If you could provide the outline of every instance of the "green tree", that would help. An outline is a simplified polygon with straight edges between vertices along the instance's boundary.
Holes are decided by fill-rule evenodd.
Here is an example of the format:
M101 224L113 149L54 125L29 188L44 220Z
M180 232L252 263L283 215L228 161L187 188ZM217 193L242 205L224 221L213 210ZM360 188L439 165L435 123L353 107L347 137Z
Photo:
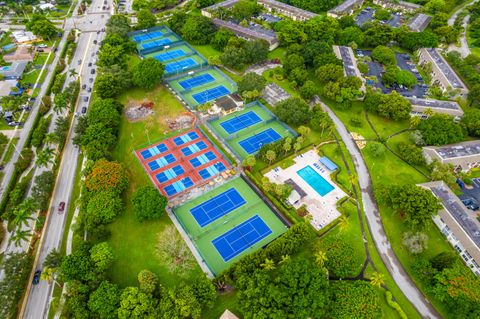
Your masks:
M44 263L43 261L43 266L46 267L55 269L59 267L62 261L63 256L58 250L54 249L46 256Z
M293 97L280 102L275 106L275 112L279 119L284 122L291 125L301 125L307 123L310 117L310 109L308 104L303 100L299 98Z
M144 59L140 62L133 68L132 75L132 80L133 84L141 88L149 90L155 87L161 81L164 71L164 65L155 59L150 57Z
M316 266L310 259L300 258L296 258L281 264L276 271L258 270L251 274L246 274L237 280L236 285L238 289L238 304L245 318L270 318L274 313L277 318L321 318L326 316L326 311L329 300L327 289L328 281L325 271Z
M216 28L212 21L208 18L200 15L189 15L181 29L181 34L184 40L189 42L193 44L197 44L199 45L204 44L208 44L216 31Z
M471 108L466 110L461 120L461 124L463 124L467 131L470 136L479 137L480 137L480 109L475 109Z
M352 314L355 314L355 317L364 319L371 318L382 318L382 310L377 293L373 286L363 281L338 281L333 284L331 288L333 295L330 316L333 318L344 319L351 318Z
M117 285L106 281L102 281L96 290L91 293L89 297L88 304L88 308L102 319L113 318L117 318L117 310L119 306L120 300L120 291Z
M122 212L123 208L123 204L121 199L118 194L112 191L99 191L91 197L86 208L86 212L84 217L85 221L85 226L87 230L91 230L98 226L102 224L106 224L112 222L115 217Z
M129 19L127 16L118 14L116 15L111 16L106 25L106 33L109 34L114 34L119 36L122 38L126 39L128 37L128 33L130 30Z
M272 164L270 163L276 159L276 153L272 150L268 150L266 153L266 157L269 162L269 166L270 165Z
M0 281L0 317L5 318L12 318L16 315L18 303L22 295L24 288L32 267L32 257L26 253L11 253L4 256L1 265L4 272L4 276Z
M385 284L384 283L385 275L381 273L378 272L374 272L371 277L370 280L371 285L372 285L375 287L380 287Z
M395 120L403 120L409 118L412 107L411 103L405 98L399 94L395 90L390 94L386 95L382 95L380 99L380 103L377 107L377 112L384 117L389 118Z
M235 34L229 30L222 28L220 28L215 34L213 38L211 40L211 44L214 48L218 50L223 51L226 46L231 38L235 37Z
M34 14L29 20L26 24L26 28L31 31L37 36L46 39L51 39L56 36L59 30L55 26L52 22L47 19L45 15L38 14Z
M152 294L155 290L157 287L158 283L158 279L156 275L152 272L148 270L141 270L137 277L139 283L139 287L141 291L148 294Z
M288 75L293 70L297 68L300 68L304 69L305 65L304 60L302 56L298 54L289 54L286 58L283 64L283 68Z
M335 64L327 64L321 66L317 69L315 73L318 79L323 83L333 82L336 81L344 76L344 71L343 66Z
M453 118L447 115L443 114L434 114L434 115L425 120L422 121L418 127L421 133L422 137L424 141L427 145L442 145L454 143L462 141L464 138L464 133L462 128L459 124L455 122Z
M52 158L54 154L55 150L52 148L47 148L49 147L42 149L37 155L36 165L37 165L40 167L46 167L49 165L47 164L53 163L53 159Z
M318 91L317 87L313 81L307 80L300 89L299 94L300 92L301 97L307 100L311 100L317 93L318 95Z
M123 84L121 79L110 73L105 73L98 76L96 80L96 91L99 96L104 99L109 98L113 98L120 94L124 88Z
M325 264L325 263L328 259L326 254L325 252L321 250L317 250L315 254L315 261L317 265L321 268L323 268Z
M160 218L164 214L167 201L166 197L159 193L157 189L151 186L144 186L137 189L133 196L132 201L134 207L135 213L137 220L141 221Z
M425 162L425 158L424 160L422 149L412 144L400 143L398 147L399 147L399 153L402 158L408 163L412 165L423 165Z
M97 65L101 67L109 67L113 65L121 65L121 66L125 65L126 59L125 50L123 45L111 45L107 43L102 45L102 48L98 56L98 60Z
M13 212L14 217L12 221L14 225L18 227L22 227L23 225L27 226L29 221L33 219L32 214L35 212L36 208L35 202L30 198L26 199L22 202L22 203L17 206Z
M58 114L64 111L68 106L68 98L66 94L62 92L55 95L54 100L54 111Z
M96 268L100 271L104 271L108 269L112 263L114 259L113 250L107 242L103 242L93 246L90 251L90 256Z
M150 10L146 9L141 9L137 14L137 22L138 20L136 27L138 29L146 29L155 26L156 22L156 15L152 14Z
M18 228L17 228L14 233L11 237L10 240L12 240L16 247L17 247L21 246L22 242L28 242L31 237L32 234L30 230L25 230Z
M397 72L396 77L396 82L400 85L402 85L406 87L411 88L415 85L417 84L417 80L415 76L409 71L405 70L401 70Z
M254 155L250 155L246 157L245 157L243 161L242 160L242 165L243 167L247 167L250 170L256 163L256 159Z
M264 77L252 72L248 72L238 83L238 90L240 94L247 91L252 91L256 90L260 92L263 90L266 84L266 80Z
M389 188L389 202L392 206L404 219L411 229L420 229L426 227L432 216L437 214L439 208L438 199L433 195L431 191L415 185L405 185L401 186L397 186Z
M244 0L240 0L232 7L231 12L231 13L233 17L240 21L246 19L248 19L257 14L261 12L262 7L255 2L254 1Z
M157 301L147 294L142 292L136 287L127 287L122 291L120 298L120 306L118 309L118 319L127 319L156 318L156 308Z

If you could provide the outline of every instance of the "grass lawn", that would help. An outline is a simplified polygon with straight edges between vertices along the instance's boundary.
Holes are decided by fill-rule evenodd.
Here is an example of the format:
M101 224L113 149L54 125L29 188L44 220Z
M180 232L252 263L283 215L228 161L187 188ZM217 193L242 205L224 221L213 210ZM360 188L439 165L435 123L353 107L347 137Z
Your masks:
M109 242L113 247L116 259L110 270L109 277L116 283L123 287L131 285L137 285L137 275L143 269L148 269L156 273L162 285L169 286L177 284L185 279L192 278L199 275L201 271L197 264L185 277L178 276L167 271L166 265L161 264L156 252L157 234L173 223L165 213L159 220L139 223L135 218L131 201L132 195L138 187L152 184L137 158L134 155L133 150L138 149L140 145L150 143L145 130L145 121L129 122L124 116L121 123L120 134L117 146L113 153L114 159L118 161L126 168L129 178L129 187L125 195L126 210L110 225L111 235ZM146 98L154 102L155 118L156 122L151 127L148 135L152 142L176 133L169 131L165 119L173 118L185 111L179 102L163 86L159 86L151 91L139 89L132 89L120 96L119 100L125 105L131 100L141 101Z
M17 143L19 139L20 138L13 138L5 154L5 156L3 160L3 163L8 163L10 160L12 156L14 151L15 151L15 146Z

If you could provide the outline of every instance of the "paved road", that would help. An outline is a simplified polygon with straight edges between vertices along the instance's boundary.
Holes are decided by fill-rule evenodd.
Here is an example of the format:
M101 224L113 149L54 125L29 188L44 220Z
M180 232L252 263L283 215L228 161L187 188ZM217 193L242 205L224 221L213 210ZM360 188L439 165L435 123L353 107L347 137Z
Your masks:
M73 134L73 129L78 119L74 116L68 137L68 140L65 146L54 191L52 197L50 212L45 225L39 249L37 255L36 269L40 269L45 258L52 250L60 248L66 221L66 214L58 214L56 209L61 201L66 202L65 212L67 211L70 204L71 194L75 178L75 169L77 165L79 150L72 142ZM80 76L81 81L81 85L86 84L87 88L92 87L96 74L91 75L91 70L95 68L95 64L97 56L95 53L99 50L99 46L104 37L104 33L89 32L94 30L89 27L90 23L86 20L88 30L80 35L76 52L69 69L74 68ZM26 302L25 313L19 317L35 319L47 317L54 285L42 280L38 285L31 285L29 291ZM81 89L79 101L76 107L76 112L81 113L82 108L89 105L83 98L90 97L90 92ZM96 19L92 25L99 30L103 28L104 24L107 20L109 13L104 13L105 19L100 18ZM103 0L94 0L91 7L96 7L99 3L103 3ZM69 76L69 81L76 80ZM97 44L92 43L97 39ZM89 63L93 64L89 67Z
M383 228L378 208L374 199L370 176L366 165L360 151L353 139L344 125L331 109L322 102L316 96L316 101L321 103L323 110L328 113L335 125L339 134L346 146L350 154L356 170L361 191L363 207L368 225L376 247L383 261L396 283L410 302L411 302L423 318L441 318L440 316L421 293L405 271L393 251Z
M460 39L460 48L455 44L450 44L448 47L448 52L452 51L456 51L460 53L463 58L469 55L471 51L468 45L466 34L468 26L468 22L471 15L466 15L462 22L463 30ZM468 6L477 2L479 0L474 0L466 3L454 12L448 21L448 26L453 26L459 14Z

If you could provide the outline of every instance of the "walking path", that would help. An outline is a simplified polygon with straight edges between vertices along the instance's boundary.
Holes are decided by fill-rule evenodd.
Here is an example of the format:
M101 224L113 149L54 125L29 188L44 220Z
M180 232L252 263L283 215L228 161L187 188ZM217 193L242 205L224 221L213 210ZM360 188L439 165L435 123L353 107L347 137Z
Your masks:
M360 151L353 139L344 125L331 109L322 102L318 96L314 98L321 106L324 111L329 115L336 127L339 134L346 146L349 152L358 175L358 182L360 187L363 206L364 211L369 228L371 234L378 252L391 275L404 294L417 310L423 318L441 318L440 316L418 289L404 269L393 251L383 228L379 212L373 194L373 190L369 173Z

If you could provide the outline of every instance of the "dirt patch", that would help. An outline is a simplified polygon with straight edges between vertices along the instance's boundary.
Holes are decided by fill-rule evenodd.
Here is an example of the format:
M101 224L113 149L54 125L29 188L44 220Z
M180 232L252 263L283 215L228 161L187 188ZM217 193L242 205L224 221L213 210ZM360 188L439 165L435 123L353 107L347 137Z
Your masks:
M351 132L351 136L352 136L355 142L359 148L359 149L363 149L366 145L366 141L365 141L364 137L357 133L353 132Z
M127 105L127 107L125 110L125 115L130 122L134 122L142 120L150 116L153 116L155 112L154 113L153 106L154 106L153 102L152 102L148 100L140 101L130 100Z
M169 129L173 131L176 130L186 129L192 127L193 127L195 121L195 117L192 113L188 112L184 112L175 118L165 118L165 121Z

